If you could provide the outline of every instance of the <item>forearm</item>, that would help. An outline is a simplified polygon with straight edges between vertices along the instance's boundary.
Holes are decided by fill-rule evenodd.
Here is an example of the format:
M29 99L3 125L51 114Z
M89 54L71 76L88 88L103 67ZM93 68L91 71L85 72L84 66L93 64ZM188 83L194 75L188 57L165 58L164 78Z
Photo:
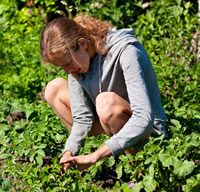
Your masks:
M111 155L112 153L109 147L105 144L97 150L90 155L94 156L95 162L95 163L100 160Z
M94 164L98 161L106 157L111 155L112 153L108 146L105 143L103 146L94 152L90 154L86 155L78 156L74 156L68 157L63 159L61 163L63 163L67 164L67 168L70 167L71 163L76 164L78 169L81 171L88 168L89 167ZM68 152L67 151L64 155L66 154L67 156ZM66 170L65 168L64 172ZM68 165L69 163L69 167Z

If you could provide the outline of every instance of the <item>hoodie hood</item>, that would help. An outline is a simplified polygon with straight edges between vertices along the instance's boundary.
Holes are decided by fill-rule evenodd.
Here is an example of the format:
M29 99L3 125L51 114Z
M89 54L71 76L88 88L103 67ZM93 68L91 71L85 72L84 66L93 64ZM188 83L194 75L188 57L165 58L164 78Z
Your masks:
M122 29L118 30L115 28L114 28L109 31L108 32L106 42L106 48L109 49L110 49L114 46L120 43L120 45L126 45L134 42L137 41L137 40L134 34L134 30L129 28L125 29Z

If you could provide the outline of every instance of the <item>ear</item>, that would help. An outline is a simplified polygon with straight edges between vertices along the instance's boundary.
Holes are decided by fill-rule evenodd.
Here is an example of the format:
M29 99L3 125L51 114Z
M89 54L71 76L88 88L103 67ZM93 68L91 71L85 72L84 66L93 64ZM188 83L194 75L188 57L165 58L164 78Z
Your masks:
M88 47L88 41L84 38L79 38L78 41L78 45L82 47L86 50Z

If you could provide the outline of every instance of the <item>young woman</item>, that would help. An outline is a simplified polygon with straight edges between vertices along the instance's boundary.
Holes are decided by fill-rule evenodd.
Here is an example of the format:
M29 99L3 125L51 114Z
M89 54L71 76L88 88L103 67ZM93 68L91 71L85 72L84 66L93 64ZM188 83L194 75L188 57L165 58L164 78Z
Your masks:
M160 95L155 73L146 51L136 38L132 29L125 29L117 30L110 24L96 19L87 15L76 16L73 20L65 18L59 18L54 20L47 24L43 31L41 36L40 49L41 58L44 62L48 62L63 68L68 75L68 81L62 78L57 78L48 83L45 93L46 100L71 133L68 139L60 162L63 166L63 171L70 168L72 164L76 164L79 170L83 170L104 157L112 155L116 156L152 134L163 135L166 139L167 133L164 126L166 118L160 99ZM103 146L91 154L80 156L74 156L79 152L83 140L86 135L98 135L103 133L109 135L110 139L105 142Z

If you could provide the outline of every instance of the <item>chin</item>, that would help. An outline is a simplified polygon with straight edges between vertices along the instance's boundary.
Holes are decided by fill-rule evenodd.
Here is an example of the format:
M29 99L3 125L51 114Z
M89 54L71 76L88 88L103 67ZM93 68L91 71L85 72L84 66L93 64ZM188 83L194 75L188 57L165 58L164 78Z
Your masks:
M71 74L74 78L78 77L78 73L71 73Z

